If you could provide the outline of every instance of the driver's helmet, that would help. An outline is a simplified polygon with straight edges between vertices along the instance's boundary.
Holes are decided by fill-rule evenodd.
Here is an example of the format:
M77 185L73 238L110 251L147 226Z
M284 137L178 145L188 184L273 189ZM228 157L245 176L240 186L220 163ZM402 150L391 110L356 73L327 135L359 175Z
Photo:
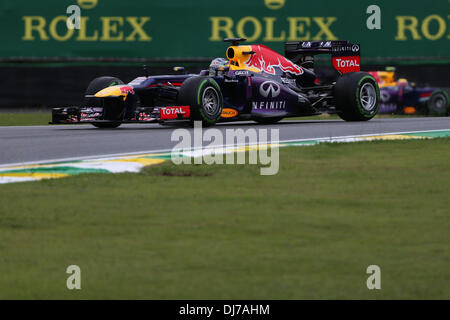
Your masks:
M227 59L221 58L215 58L211 63L209 67L209 72L210 76L222 75L222 74L226 73L229 69L229 63Z
M397 85L401 87L405 87L408 86L408 82L407 79L401 78L397 81Z
M391 71L382 71L378 73L382 83L383 84L387 85L392 84L395 82L395 73Z

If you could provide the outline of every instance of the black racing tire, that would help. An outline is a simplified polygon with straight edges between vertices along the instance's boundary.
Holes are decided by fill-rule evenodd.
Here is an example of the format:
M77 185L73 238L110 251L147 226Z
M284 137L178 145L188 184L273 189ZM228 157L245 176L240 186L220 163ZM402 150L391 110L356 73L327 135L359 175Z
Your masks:
M99 77L91 81L87 88L85 92L85 96L88 95L94 95L101 90L111 86L124 84L123 81L115 77L107 76ZM89 97L85 97L85 107L103 107L101 99ZM122 124L119 122L106 122L104 123L92 123L95 127L104 129L105 128L117 128Z
M85 96L87 95L94 95L101 90L111 86L123 84L124 82L121 80L115 77L109 76L104 76L102 77L98 77L91 81L87 88L85 92ZM87 98L85 97L85 106L88 107L101 107L101 102L99 99L91 98Z
M223 105L223 97L219 86L213 78L197 76L186 79L183 83L179 91L177 101L178 105L190 105L190 119L192 122L197 121L201 121L203 126L210 126L215 124L221 117Z
M274 124L282 120L284 118L282 117L269 117L265 118L254 118L253 120L259 124Z
M377 83L374 77L365 72L354 72L345 74L338 78L333 90L333 95L335 99L337 113L344 121L367 121L373 118L378 112L380 101L380 91Z
M449 114L450 112L450 101L449 96L447 92L442 90L435 90L431 95L427 103L427 106L428 114L432 116L445 116Z
M92 123L93 126L97 128L104 129L110 129L119 127L122 124L119 122L100 122L98 123Z

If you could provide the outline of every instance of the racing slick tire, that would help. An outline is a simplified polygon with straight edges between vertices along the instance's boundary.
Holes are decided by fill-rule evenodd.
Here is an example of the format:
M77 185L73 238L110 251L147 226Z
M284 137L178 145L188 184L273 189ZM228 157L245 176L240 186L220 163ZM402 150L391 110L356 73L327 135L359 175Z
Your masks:
M215 124L220 119L223 106L223 97L219 86L214 79L207 77L191 77L184 81L179 91L177 101L178 105L190 105L190 118L191 122L197 121L201 121L203 126L210 126Z
M367 121L373 118L377 114L380 101L380 91L377 83L374 77L365 72L355 72L345 74L338 78L333 89L333 94L336 104L336 110L339 117L346 121Z
M99 77L91 81L85 92L85 96L88 95L94 95L101 90L111 86L123 84L123 81L117 78L109 76L102 76L104 77ZM100 122L98 123L92 123L93 126L103 129L108 128L117 128L122 124L119 122ZM85 97L85 105L91 107L103 107L100 99L89 97Z
M258 118L252 119L259 124L274 124L282 120L284 118L282 117L270 117L266 118Z
M429 115L436 116L445 116L450 113L450 101L448 93L442 90L435 90L431 95L427 103L427 107Z
M104 129L110 129L119 127L122 124L119 122L106 122L102 123L98 122L100 123L90 123L97 128Z

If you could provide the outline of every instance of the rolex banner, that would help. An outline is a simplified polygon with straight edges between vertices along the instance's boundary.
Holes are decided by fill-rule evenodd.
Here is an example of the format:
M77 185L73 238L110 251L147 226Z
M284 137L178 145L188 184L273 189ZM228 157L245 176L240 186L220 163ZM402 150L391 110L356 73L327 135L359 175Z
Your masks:
M2 41L0 47L0 60L23 58L109 58L186 59L219 56L224 56L226 45L221 41L227 37L245 37L252 43L264 44L282 53L285 41L316 40L349 40L354 43L360 43L362 59L369 62L426 63L450 63L450 2L446 0L356 0L352 1L320 0L313 1L295 0L149 0L1 0L0 5L0 33Z

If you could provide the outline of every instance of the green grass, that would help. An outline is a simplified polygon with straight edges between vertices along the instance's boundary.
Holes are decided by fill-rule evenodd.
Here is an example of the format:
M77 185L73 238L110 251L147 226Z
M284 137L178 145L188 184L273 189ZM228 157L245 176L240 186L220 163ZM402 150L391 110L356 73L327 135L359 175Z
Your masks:
M6 113L0 112L0 126L26 126L43 125L47 125L51 120L51 113L46 111L39 111L37 112L16 112Z
M52 298L241 299L388 299L450 299L450 259L449 195L450 185L450 138L425 141L399 141L334 144L280 149L280 172L274 176L260 176L258 166L176 166L170 163L148 168L139 174L92 174L62 179L0 186L0 298ZM80 265L82 272L82 291L66 290L66 267L72 264ZM373 264L381 266L382 289L371 291L366 288L366 267Z

